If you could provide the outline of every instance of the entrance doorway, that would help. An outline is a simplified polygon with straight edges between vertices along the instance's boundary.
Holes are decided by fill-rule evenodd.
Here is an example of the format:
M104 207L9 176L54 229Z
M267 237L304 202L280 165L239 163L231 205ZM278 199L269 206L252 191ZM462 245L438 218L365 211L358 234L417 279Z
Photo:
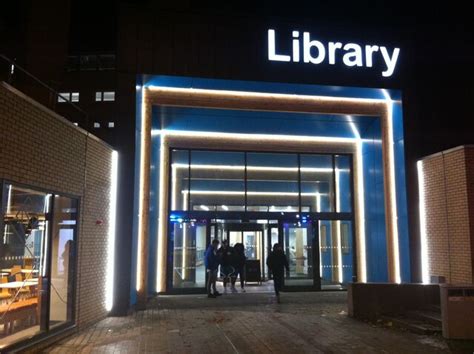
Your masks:
M285 275L284 291L304 291L344 289L347 283L352 281L354 265L352 241L352 224L350 220L307 220L302 221L286 220L256 220L250 221L215 219L206 219L202 220L173 220L171 224L172 236L169 244L174 266L168 269L168 293L200 293L205 291L206 277L204 262L205 250L214 238L221 243L226 239L233 248L237 242L244 245L247 264L252 266L245 283L260 286L256 291L271 290L272 276L266 264L266 260L276 242L281 244L289 263L289 270Z

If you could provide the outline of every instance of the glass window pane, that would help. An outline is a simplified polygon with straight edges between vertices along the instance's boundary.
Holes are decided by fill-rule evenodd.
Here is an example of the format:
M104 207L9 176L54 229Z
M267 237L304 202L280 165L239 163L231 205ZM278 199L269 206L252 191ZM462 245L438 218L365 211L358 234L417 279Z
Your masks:
M206 236L207 232L207 225L198 223L185 223L173 222L172 227L173 266L172 284L173 288L188 288L205 287L206 275L204 263L204 255L207 244Z
M0 243L0 267L1 271L0 292L0 317L9 319L3 322L4 330L0 332L0 344L6 345L45 330L40 324L43 317L47 312L46 308L38 306L46 300L43 295L40 300L39 294L48 294L43 276L47 275L45 251L48 240L48 222L46 217L49 211L51 196L52 195L8 184L4 186L3 197L3 233Z
M79 92L73 92L71 95L71 101L74 102L79 102Z
M50 312L50 327L72 320L72 309L73 301L72 297L73 277L74 270L73 263L74 252L77 214L77 201L73 199L56 195L54 199L53 221L52 228L52 245L51 250L52 254L51 273Z
M351 185L351 163L349 155L335 155L335 171L337 207L337 212L351 212L352 209L351 204L352 196Z
M310 155L302 154L300 158L301 166L301 198L303 207L309 207L312 212L330 212L334 211L333 185L334 175L333 177L332 155Z
M244 153L240 152L200 151L191 151L191 197L190 201L192 210L202 210L201 206L206 206L210 211L217 207L223 210L237 207L243 209L245 199L244 186Z
M103 93L103 101L115 101L115 92L113 91L107 91Z
M189 174L189 150L172 150L171 157L172 161L171 168L171 210L188 210L188 204Z
M67 102L67 100L70 100L70 93L68 92L60 92L60 96L58 95L57 99L59 103Z
M102 101L102 92L96 92L95 96L95 100L96 102L98 101Z
M295 212L299 211L298 165L297 154L252 153L247 153L247 194L248 208L250 209L254 206L262 207L266 206L272 209L278 209L282 208L286 211L291 211Z
M313 255L312 251L313 239L312 225L300 227L293 224L284 224L284 240L283 244L285 253L288 259L289 266L290 270L288 276L285 280L286 285L292 285L313 286Z
M323 289L339 289L352 280L353 272L353 259L352 236L352 222L344 220L319 220L320 268L321 284Z

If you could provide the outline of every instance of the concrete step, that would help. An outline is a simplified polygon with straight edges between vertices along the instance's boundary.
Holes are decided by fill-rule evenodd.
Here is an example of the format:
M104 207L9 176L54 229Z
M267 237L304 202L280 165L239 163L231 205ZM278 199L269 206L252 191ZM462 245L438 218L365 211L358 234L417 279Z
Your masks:
M402 316L382 316L381 318L386 324L390 324L395 327L403 329L418 334L425 335L429 335L443 332L441 326L431 324L424 321L408 317Z
M413 311L409 311L405 313L405 316L414 319L418 320L437 326L441 327L442 326L442 322L441 313L439 312L424 310L415 310Z

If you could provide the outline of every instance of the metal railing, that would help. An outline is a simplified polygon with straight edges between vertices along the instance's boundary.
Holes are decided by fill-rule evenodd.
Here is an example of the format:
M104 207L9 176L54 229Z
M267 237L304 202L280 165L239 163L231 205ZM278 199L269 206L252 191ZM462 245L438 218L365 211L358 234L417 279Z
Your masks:
M61 94L50 86L27 70L5 55L0 53L0 58L7 66L5 78L7 83L13 86L21 91L24 91L15 84L15 73L17 70L23 73L28 79L32 80L50 93L54 95L55 102L57 102L59 98L79 112L84 117L84 121L85 127L88 127L88 113L86 112L76 104L72 102L69 98ZM55 106L53 107L48 107L56 111ZM4 77L0 74L0 78Z

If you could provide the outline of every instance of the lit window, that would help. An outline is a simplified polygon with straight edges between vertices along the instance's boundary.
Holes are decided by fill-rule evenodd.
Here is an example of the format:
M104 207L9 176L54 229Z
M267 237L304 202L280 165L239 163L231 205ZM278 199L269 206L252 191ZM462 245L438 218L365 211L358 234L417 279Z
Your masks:
M108 128L114 128L115 127L115 123L113 122L108 122Z
M115 92L113 91L105 91L107 92L103 92L103 101L115 101Z
M71 93L69 92L63 92L59 93L59 94L57 98L58 99L57 101L61 103L64 102L68 102L66 101L71 99L70 98Z
M75 92L71 93L71 101L74 102L79 102L79 92Z
M94 128L100 128L100 123L98 122L94 122Z
M96 102L98 101L102 101L102 92L96 92L95 100Z

